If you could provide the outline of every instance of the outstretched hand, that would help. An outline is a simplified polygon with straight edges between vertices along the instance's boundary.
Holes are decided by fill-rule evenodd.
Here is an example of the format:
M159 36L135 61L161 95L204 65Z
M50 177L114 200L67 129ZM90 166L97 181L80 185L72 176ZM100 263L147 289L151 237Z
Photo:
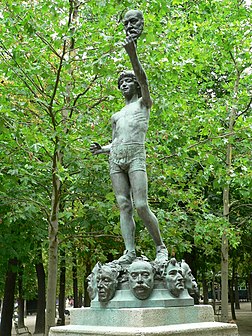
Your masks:
M95 142L90 145L90 150L93 155L97 155L98 154L103 153L103 151L101 145L98 143Z
M125 40L123 44L124 47L127 52L128 53L135 52L136 50L136 40L132 35L128 35Z

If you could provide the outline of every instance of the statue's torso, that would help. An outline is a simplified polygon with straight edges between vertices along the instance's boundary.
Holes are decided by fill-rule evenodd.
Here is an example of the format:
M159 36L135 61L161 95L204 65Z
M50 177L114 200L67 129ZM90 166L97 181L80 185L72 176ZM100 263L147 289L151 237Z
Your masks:
M112 146L115 146L119 144L144 144L149 121L150 110L141 104L141 100L139 99L135 102L131 103L127 105L120 111L116 113L112 116L113 130L113 137Z

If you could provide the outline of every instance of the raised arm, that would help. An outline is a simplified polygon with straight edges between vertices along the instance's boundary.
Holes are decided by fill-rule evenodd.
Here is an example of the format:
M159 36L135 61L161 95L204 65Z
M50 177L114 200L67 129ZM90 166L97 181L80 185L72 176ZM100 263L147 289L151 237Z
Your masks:
M127 35L124 45L124 47L129 57L135 74L138 82L140 86L142 95L142 104L149 108L152 106L152 101L150 95L148 84L148 80L145 72L138 58L137 52L136 49L136 45L134 39L130 34L128 37Z

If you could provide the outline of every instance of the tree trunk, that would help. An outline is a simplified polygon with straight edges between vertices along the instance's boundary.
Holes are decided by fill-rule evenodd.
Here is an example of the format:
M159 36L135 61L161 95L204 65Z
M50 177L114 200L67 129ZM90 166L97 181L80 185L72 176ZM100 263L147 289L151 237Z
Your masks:
M228 266L229 248L229 244L227 234L225 228L222 235L221 254L221 322L228 322ZM230 193L229 184L227 183L223 191L223 215L229 223L230 198ZM226 159L227 169L227 180L228 178L231 167L232 157L232 147L231 143L228 143L227 148L227 155Z
M202 279L203 295L203 302L204 304L208 304L209 300L208 299L208 285L205 277L204 274Z
M19 297L18 298L18 326L19 328L23 328L24 326L24 306L23 289L23 267L22 264L19 268L18 275L18 293Z
M221 312L222 310L221 318L222 322L228 322L228 269L229 245L227 233L225 229L222 236L221 257L221 305ZM229 224L230 200L230 181L229 181L232 168L232 147L231 136L229 136L227 145L226 154L226 181L225 186L223 190L223 216ZM234 127L236 119L238 87L239 87L240 73L236 67L236 75L237 75L234 86L233 95L233 105L229 114L229 134L233 134ZM234 62L235 67L237 66L235 60Z
M235 309L238 309L239 311L240 307L239 293L238 284L238 277L236 271L235 274L234 280L235 292Z
M82 307L84 302L83 301L83 293L81 288L78 293L78 303L79 307Z
M60 274L59 293L59 309L58 307L59 318L57 322L57 325L65 325L65 290L66 272L65 255L65 251L63 248L60 253L60 258L61 256L60 263Z
M58 219L59 213L60 193L61 183L57 174L58 167L61 163L62 156L59 150L55 150L53 161L53 173L52 171L53 179L52 206L52 211L49 226L49 244L48 277L47 288L46 311L46 325L45 332L46 336L48 336L50 327L56 326L55 325L56 297L57 283L58 253ZM59 146L58 140L57 139L55 149Z
M90 299L87 289L87 283L86 278L83 279L84 285L84 307L89 307L91 302Z
M25 309L24 310L25 306L25 302L23 298L21 297L19 297L18 300L18 326L19 328L23 328L24 327L24 323Z
M216 299L215 284L215 270L213 270L212 285L212 296L213 300L212 302L214 313L216 313Z
M46 302L46 320L45 335L48 336L50 327L55 326L56 295L57 283L58 253L58 244L59 212L61 200L61 191L62 183L59 176L59 168L63 166L64 145L61 146L60 132L57 134L58 124L56 121L55 114L53 107L56 94L60 80L61 73L66 54L68 53L70 63L71 55L74 50L74 40L71 36L69 40L64 39L61 56L60 57L55 84L48 109L48 112L52 119L52 123L56 134L54 140L55 146L52 161L52 184L51 215L49 221L49 242L48 265L47 299ZM66 123L69 118L71 118L71 114L69 109L71 93L71 90L73 86L73 82L66 83L66 91L65 95L66 107L61 110L61 124L63 124L65 128L63 132L67 135L68 129ZM79 2L78 0L69 0L69 12L68 23L70 31L74 32L74 23L77 17ZM72 74L72 69L70 65L69 74Z
M89 274L91 274L92 268L91 269L91 264L89 260L87 260L86 263L86 270L85 277L83 279L84 296L84 307L89 307L90 305L90 298L87 290L88 284L86 279Z
M221 259L221 321L224 322L228 322L228 240L225 232L222 236Z
M45 309L46 305L45 294L45 273L44 266L42 262L42 254L40 249L39 253L41 254L40 257L41 262L37 263L36 265L36 269L38 285L38 295L37 312L34 335L37 334L44 334L45 330Z
M249 275L249 296L251 304L251 312L252 310L252 271Z
M78 285L77 268L77 262L76 258L75 251L74 251L72 271L73 281L73 290L74 304L74 308L78 308L79 307L78 296Z
M48 336L50 327L55 326L55 319L56 301L57 279L58 254L58 240L57 236L58 232L58 210L57 215L51 222L49 230L49 249L48 272L47 292L46 309L46 328L45 332L46 336ZM58 208L58 205L55 206Z
M230 282L229 291L230 299L231 309L232 319L235 320L236 320L235 308L235 304L234 287L234 276L235 276L234 272L234 268L233 267L232 277Z
M17 273L17 260L15 259L10 259L8 265L8 269L6 275L5 283L4 296L2 311L1 320L0 332L0 336L11 336L12 324L12 320L14 309L14 300L15 288Z

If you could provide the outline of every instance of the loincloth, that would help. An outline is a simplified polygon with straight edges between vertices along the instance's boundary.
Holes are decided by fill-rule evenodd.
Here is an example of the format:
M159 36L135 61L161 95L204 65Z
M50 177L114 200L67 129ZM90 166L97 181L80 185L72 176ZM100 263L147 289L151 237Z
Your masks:
M132 143L134 144L123 144L112 146L110 153L109 161L110 169L110 174L125 172L130 173L134 171L146 171L146 155L145 148L144 144L138 144Z

